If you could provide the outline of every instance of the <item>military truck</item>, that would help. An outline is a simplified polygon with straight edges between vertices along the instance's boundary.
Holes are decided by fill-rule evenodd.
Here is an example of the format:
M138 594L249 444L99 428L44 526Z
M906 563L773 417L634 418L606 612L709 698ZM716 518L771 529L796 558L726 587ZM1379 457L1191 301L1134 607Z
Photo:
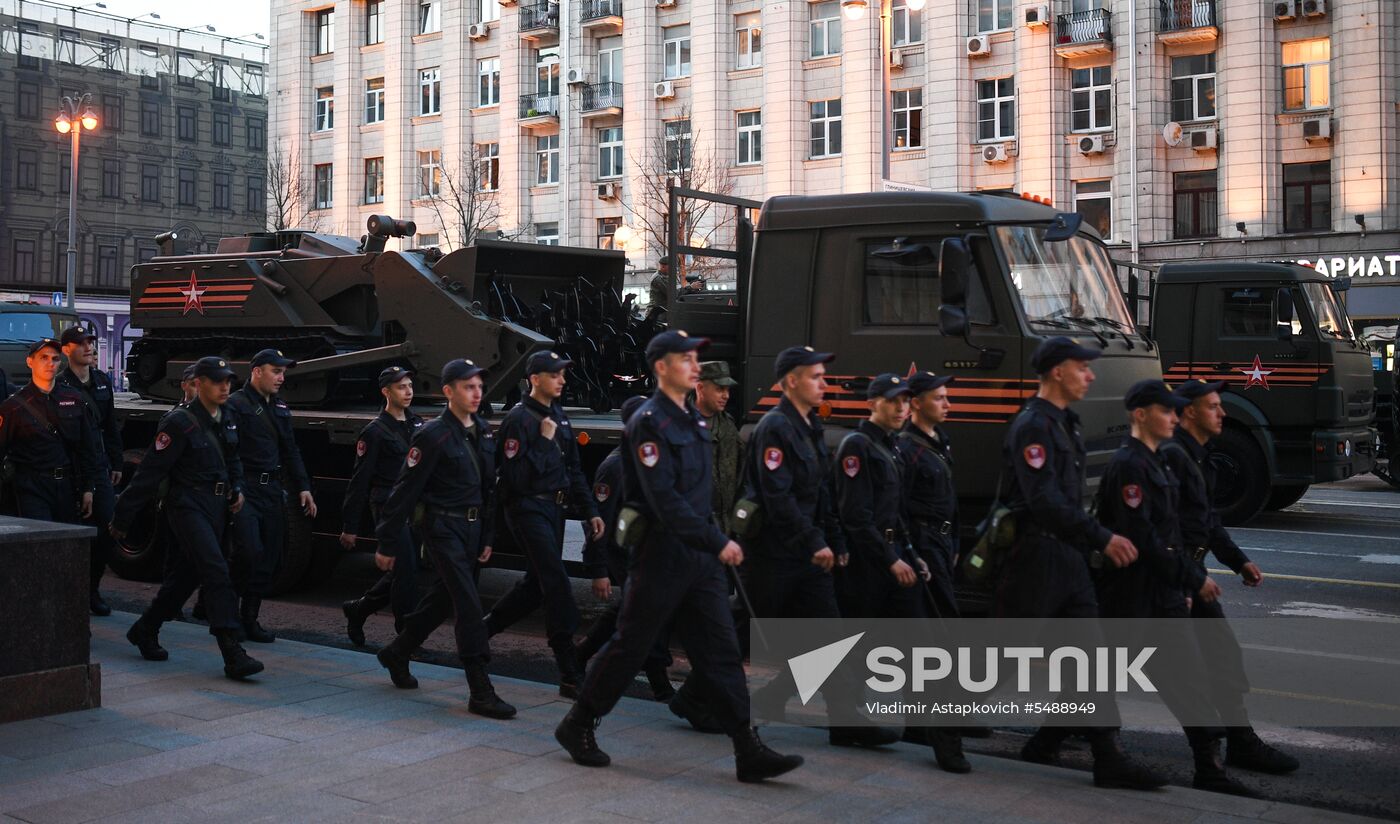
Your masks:
M1211 455L1220 474L1217 503L1227 524L1242 524L1265 509L1281 509L1298 501L1311 484L1339 480L1371 471L1378 449L1378 434L1373 424L1375 392L1371 353L1358 340L1336 293L1350 287L1346 279L1334 280L1311 268L1290 263L1219 262L1163 265L1156 276L1150 331L1160 345L1164 375L1169 384L1191 379L1225 382L1222 399L1227 414L1225 431Z
M149 442L155 422L169 404L180 367L202 354L220 353L242 373L249 353L274 344L303 358L285 389L322 510L314 525L289 511L290 540L279 587L324 574L340 553L329 539L340 531L339 503L353 458L354 434L376 413L359 388L366 375L392 361L418 369L420 397L434 395L435 370L451 356L470 356L488 364L487 396L502 403L519 394L525 356L548 345L579 361L581 373L569 381L587 390L567 398L585 458L590 467L620 439L620 422L607 409L627 394L649 390L638 355L662 322L713 338L707 357L728 359L739 382L732 409L749 423L779 400L771 369L781 348L800 342L837 352L825 414L833 441L865 415L864 387L877 372L927 369L955 375L951 429L968 525L994 496L1004 430L1037 383L1028 365L1029 353L1046 335L1069 335L1103 350L1091 396L1080 406L1094 482L1127 431L1121 395L1136 380L1161 375L1155 345L1134 326L1102 240L1077 217L1019 197L979 193L881 193L771 199L764 203L676 188L673 216L700 200L731 210L732 248L698 247L670 238L671 260L724 259L737 271L736 289L680 294L671 283L667 312L641 312L619 296L623 263L620 253L490 242L442 256L430 250L385 251L381 239L399 231L388 218L376 219L360 241L305 232L225 240L214 255L157 258L133 270L133 315L150 342L133 349L132 384L147 397L119 404L132 461ZM146 532L133 530L115 566L128 574L153 573L159 553ZM497 547L497 555L511 562L509 547ZM208 295L237 295L210 305ZM761 206L755 227L748 216Z
M30 378L30 371L26 363L28 346L35 341L45 337L57 338L65 328L80 323L78 315L71 310L55 306L42 305L31 302L0 302L0 364L11 383L17 386L27 384Z

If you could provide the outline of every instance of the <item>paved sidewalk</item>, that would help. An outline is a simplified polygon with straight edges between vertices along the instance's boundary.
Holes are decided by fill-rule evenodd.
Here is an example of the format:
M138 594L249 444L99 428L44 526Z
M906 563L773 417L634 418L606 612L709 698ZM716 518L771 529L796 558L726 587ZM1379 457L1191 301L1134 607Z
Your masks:
M955 777L936 770L929 750L901 744L883 753L830 748L819 730L769 729L764 737L779 749L803 752L808 764L780 781L748 786L735 781L728 739L689 732L660 704L626 698L598 731L615 765L600 771L574 766L554 742L551 731L568 706L543 684L496 679L501 695L521 710L515 721L490 721L465 712L467 689L461 671L415 663L419 690L396 691L371 655L286 641L251 649L269 668L253 683L224 680L214 642L202 625L166 624L161 640L173 657L166 663L144 662L122 636L135 616L119 613L93 622L93 658L103 664L103 708L0 726L0 821L77 822L370 821L570 822L703 821L742 822L1111 821L1122 822L1368 821L1313 809L1173 788L1151 793L1098 791L1084 773L973 755L974 773Z

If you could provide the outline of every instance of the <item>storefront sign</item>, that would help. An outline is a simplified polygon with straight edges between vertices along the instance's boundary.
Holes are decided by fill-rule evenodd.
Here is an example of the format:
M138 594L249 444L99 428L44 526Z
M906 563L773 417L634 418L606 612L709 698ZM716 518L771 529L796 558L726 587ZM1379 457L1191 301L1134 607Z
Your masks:
M1348 276L1358 280L1381 278L1391 278L1400 279L1400 253L1382 254L1324 255L1308 259L1297 259L1296 263L1310 267L1329 277Z

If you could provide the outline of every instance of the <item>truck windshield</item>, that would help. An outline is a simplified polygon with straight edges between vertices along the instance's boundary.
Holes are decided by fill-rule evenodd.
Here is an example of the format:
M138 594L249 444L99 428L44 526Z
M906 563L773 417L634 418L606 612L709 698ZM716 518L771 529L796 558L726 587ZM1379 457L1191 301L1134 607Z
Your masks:
M60 316L34 312L0 312L0 342L30 342L47 337L56 337L60 331Z
M1136 330L1121 295L1111 262L1105 249L1086 237L1078 236L1063 242L1045 242L1046 227L1038 226L993 226L994 235L1006 255L1011 275L1029 322L1034 325L1069 328L1097 321L1128 333Z
M1353 341L1354 335L1349 319L1345 311L1337 302L1335 294L1328 285L1318 282L1306 282L1302 284L1304 294L1310 306L1321 334L1337 339Z

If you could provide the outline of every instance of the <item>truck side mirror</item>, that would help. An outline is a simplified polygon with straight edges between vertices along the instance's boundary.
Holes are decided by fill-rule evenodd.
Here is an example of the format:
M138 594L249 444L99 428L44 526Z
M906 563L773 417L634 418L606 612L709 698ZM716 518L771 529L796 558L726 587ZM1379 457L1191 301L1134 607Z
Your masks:
M1352 286L1352 279L1350 275L1338 277L1332 280L1330 285L1334 293L1339 293L1349 291Z
M1068 240L1076 235L1082 224L1084 218L1078 213L1062 213L1056 215L1055 220L1047 231L1044 238L1046 242L1062 242Z
M944 304L938 307L940 330L945 336L961 337L966 336L968 332L967 312L963 307Z
M1290 340L1292 336L1292 324L1294 317L1294 311L1292 291L1288 289L1280 289L1277 294L1277 335L1280 340Z
M940 289L942 304L955 307L965 307L967 298L967 286L972 270L973 264L970 248L966 240L960 237L950 237L943 240L941 245L939 266Z

